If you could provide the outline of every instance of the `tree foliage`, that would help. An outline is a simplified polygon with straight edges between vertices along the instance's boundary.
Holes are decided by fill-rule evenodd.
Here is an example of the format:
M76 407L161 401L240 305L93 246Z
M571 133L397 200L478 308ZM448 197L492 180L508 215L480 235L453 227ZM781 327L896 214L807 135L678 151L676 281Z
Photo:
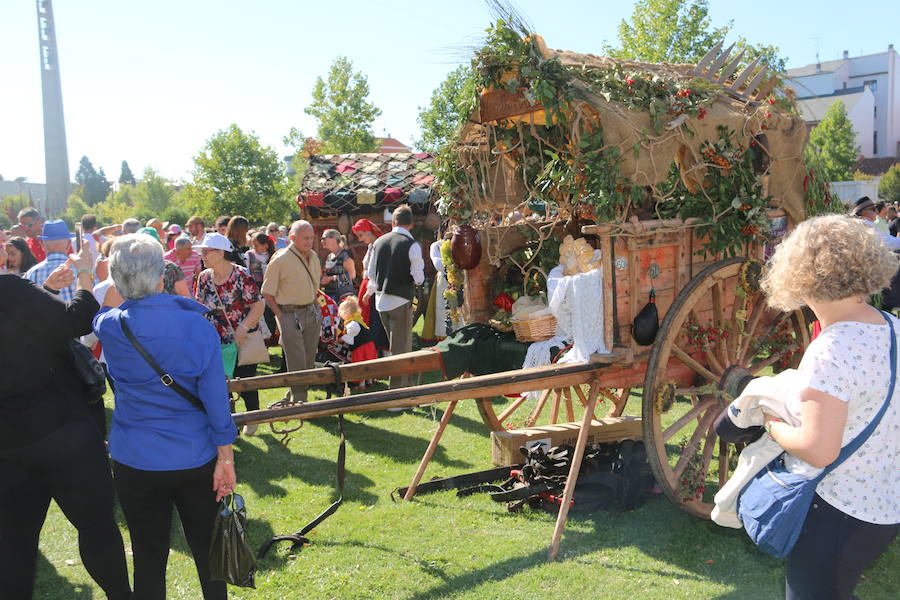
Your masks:
M244 215L252 222L284 221L292 208L284 194L284 175L282 166L274 149L261 144L254 132L245 133L236 125L232 124L226 129L219 131L212 136L194 159L195 164L193 186L185 190L189 203L195 203L204 215Z
M13 224L17 223L17 217L18 213L21 209L30 206L34 205L28 194L23 192L15 195L7 195L0 199L0 217L5 217L4 221L7 227Z
M123 160L121 164L120 173L118 183L124 185L135 185L136 181L127 161Z
M75 175L75 184L81 188L80 196L90 207L103 201L109 193L111 188L110 182L107 179L102 167L97 171L88 158L84 155L80 161L78 170Z
M612 57L650 62L673 62L696 63L716 44L725 40L732 27L733 21L714 29L708 15L708 0L637 0L630 21L622 19L618 29L619 47L605 46L605 52ZM743 38L739 38L736 43L737 51L744 50L744 62L748 63L757 57L762 57L762 62L779 72L785 70L785 60L778 56L779 48L769 45L752 45Z
M881 178L878 190L879 197L890 202L900 202L900 163L894 163Z
M860 148L856 144L856 134L849 119L843 101L839 100L832 103L822 120L811 130L807 151L819 153L824 174L828 181L843 181L852 180L854 168L860 153Z
M381 114L381 110L368 100L369 90L367 76L359 72L354 72L352 62L345 57L338 56L332 64L326 81L318 76L312 92L313 102L303 110L316 119L318 128L317 136L322 145L322 153L374 152L377 147L373 130L373 121Z
M88 204L83 195L84 191L81 187L75 189L68 201L66 215L76 222L84 213L91 212L96 214L100 223L105 225L122 222L126 218L133 217L143 222L154 217L167 221L183 223L179 218L186 211L180 210L175 187L149 166L144 171L141 182L133 185L123 184L115 191L109 194L105 200L94 205Z
M415 142L417 147L423 151L437 152L451 139L473 110L476 97L474 70L468 65L462 65L449 73L445 80L433 91L429 106L419 108L418 122L423 136Z

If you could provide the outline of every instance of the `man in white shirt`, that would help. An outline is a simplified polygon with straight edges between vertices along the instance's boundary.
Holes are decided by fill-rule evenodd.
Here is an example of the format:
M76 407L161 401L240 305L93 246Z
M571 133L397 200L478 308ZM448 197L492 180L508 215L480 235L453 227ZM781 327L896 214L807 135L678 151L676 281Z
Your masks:
M412 332L412 301L416 294L416 287L424 283L424 261L421 247L410 232L413 224L413 214L409 206L403 205L393 211L393 230L374 241L367 274L369 281L363 301L367 303L374 294L376 306L390 341L390 350L393 355L409 352L411 348ZM408 386L409 376L391 376L390 388Z

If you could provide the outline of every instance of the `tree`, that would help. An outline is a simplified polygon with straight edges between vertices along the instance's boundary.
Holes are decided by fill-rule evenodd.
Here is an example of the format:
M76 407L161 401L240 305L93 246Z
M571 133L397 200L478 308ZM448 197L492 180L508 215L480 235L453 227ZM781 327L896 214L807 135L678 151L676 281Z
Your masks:
M900 163L894 163L881 178L878 190L879 197L890 202L900 202Z
M353 72L351 60L339 55L332 64L326 81L318 76L312 92L313 102L303 110L316 119L318 127L317 137L322 144L322 153L374 152L377 148L373 131L373 121L381 114L381 110L368 101L369 91L367 77L360 72Z
M634 7L630 23L623 19L618 27L619 49L607 46L605 50L610 56L649 62L697 62L714 45L723 41L731 26L731 22L717 29L711 29L706 0L639 0Z
M856 134L848 117L843 101L837 100L831 104L821 121L811 130L807 151L813 151L820 155L823 174L828 181L846 181L852 179L854 168L860 153L860 148L855 144Z
M612 57L650 62L673 62L696 63L716 44L724 41L732 26L732 20L718 28L712 28L709 18L707 0L639 0L635 4L630 22L621 20L618 31L619 47L605 46L605 52ZM785 60L778 55L779 48L769 45L752 45L740 37L736 43L737 51L731 54L735 57L740 50L744 50L743 62L748 63L759 56L764 64L779 72L785 69Z
M475 77L471 66L462 65L449 73L445 80L433 91L429 107L419 107L418 123L422 132L422 137L415 142L419 149L429 152L436 152L451 140L473 110L476 98Z
M75 175L75 182L82 190L81 196L88 205L92 206L104 200L110 191L110 184L106 177L102 167L97 172L87 157L83 156L80 161L78 170Z
M19 211L23 208L35 205L27 193L20 193L15 195L7 195L0 200L0 215L6 216L6 221L11 224L17 223L17 216Z
M135 185L136 181L130 168L127 161L123 160L121 164L120 175L118 180L119 184L124 185Z
M174 190L170 184L155 171L151 167L147 167L144 171L141 182L134 186L131 196L135 213L142 218L148 219L153 217L162 218L163 213L168 209L174 194Z
M233 124L226 129L216 132L194 159L195 164L193 185L188 193L188 201L195 199L206 215L243 215L253 222L281 221L289 214L290 206L283 194L283 168L274 149L261 144L254 132L244 133L237 125Z

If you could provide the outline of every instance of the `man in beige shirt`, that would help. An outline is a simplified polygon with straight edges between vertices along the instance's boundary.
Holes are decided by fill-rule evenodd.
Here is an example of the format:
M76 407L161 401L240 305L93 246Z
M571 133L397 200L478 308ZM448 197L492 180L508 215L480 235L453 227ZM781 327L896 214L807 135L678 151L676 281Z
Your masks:
M321 329L321 313L315 301L321 275L321 266L318 256L313 250L315 235L312 225L303 219L292 223L289 234L290 244L271 259L266 270L261 290L267 304L276 317L281 336L281 341L288 371L294 371L313 368ZM306 401L307 386L292 386L291 393L294 402Z

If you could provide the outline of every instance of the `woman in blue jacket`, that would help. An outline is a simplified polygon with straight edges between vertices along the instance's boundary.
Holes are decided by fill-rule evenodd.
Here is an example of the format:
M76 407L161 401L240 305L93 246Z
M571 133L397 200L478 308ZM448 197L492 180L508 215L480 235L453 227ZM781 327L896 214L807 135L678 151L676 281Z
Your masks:
M120 294L127 300L117 308L104 308L94 320L94 329L105 350L110 375L115 383L116 404L109 437L115 485L131 537L134 557L134 598L164 598L172 507L176 507L196 565L205 600L226 599L226 583L209 581L208 553L218 499L233 492L236 478L231 445L237 433L230 414L218 333L203 316L208 309L192 299L160 293L164 267L161 245L146 236L127 235L114 243L110 256L110 273ZM201 401L203 411L167 385L127 338L121 325L124 321L148 355L181 386Z

